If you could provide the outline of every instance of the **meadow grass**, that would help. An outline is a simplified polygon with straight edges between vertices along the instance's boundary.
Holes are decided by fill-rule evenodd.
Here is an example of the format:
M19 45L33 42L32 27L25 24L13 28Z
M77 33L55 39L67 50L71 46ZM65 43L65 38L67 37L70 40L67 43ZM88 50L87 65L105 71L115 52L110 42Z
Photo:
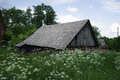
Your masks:
M59 51L47 50L48 54L43 54L47 52L39 52L39 54L34 54L26 56L27 55L19 55L16 48L8 47L2 47L4 48L0 48L0 80L120 80L120 53L118 52L112 51L100 52L96 50L94 52L86 51L87 52L78 50L80 49L71 50Z

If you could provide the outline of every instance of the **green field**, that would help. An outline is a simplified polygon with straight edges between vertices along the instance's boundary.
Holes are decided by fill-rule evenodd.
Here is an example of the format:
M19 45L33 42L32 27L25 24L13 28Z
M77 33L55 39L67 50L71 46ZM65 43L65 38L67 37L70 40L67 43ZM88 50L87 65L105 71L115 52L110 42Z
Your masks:
M100 52L95 50L94 52L87 51L85 52L78 49L72 50L59 51L47 50L47 54L43 54L46 52L40 52L39 54L25 55L19 55L16 48L6 47L8 48L0 48L0 80L120 80L120 52L111 51L113 52L108 51L104 52Z

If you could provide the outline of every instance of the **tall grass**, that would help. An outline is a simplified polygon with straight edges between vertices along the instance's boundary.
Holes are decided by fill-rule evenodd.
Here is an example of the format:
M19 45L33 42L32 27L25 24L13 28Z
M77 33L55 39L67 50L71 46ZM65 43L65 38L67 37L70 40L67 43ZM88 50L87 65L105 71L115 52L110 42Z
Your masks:
M97 51L91 52L87 51L87 52L81 51L78 49L72 50L58 51L54 51L48 50L46 51L50 54L42 54L46 52L42 52L37 55L38 54L33 54L28 56L24 55L18 55L15 48L12 48L8 47L6 48L0 48L0 79L3 80L43 80L97 80L120 80L120 53L116 52L109 52L111 51L101 52Z

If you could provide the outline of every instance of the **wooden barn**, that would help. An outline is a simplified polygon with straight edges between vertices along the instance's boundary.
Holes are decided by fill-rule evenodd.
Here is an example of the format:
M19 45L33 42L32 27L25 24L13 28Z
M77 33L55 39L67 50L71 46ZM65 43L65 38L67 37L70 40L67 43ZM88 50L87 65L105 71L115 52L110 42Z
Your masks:
M40 47L57 49L64 50L67 48L84 48L82 47L92 48L98 46L98 42L96 38L92 28L89 20L87 18L86 20L82 20L74 22L65 23L61 24L49 25L45 25L41 27L33 33L33 34L23 41L15 45L20 48L21 51L26 51L27 53L36 48Z
M107 44L104 39L98 39L99 47L101 51L104 51L105 49L105 47Z
M2 46L4 38L4 29L5 31L3 20L1 10L0 11L0 46Z

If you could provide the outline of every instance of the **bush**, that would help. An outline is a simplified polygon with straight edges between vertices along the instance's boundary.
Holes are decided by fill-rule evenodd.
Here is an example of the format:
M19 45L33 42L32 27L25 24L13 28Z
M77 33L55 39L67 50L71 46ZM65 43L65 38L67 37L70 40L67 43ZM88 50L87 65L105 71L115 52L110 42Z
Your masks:
M18 43L22 41L32 34L37 28L35 27L37 26L31 25L24 27L26 26L16 25L12 26L14 27L9 28L9 30L6 30L5 33L4 41L4 45L9 46L14 46Z
M109 41L107 44L106 48L111 48L113 50L120 51L120 36L116 38L114 38L114 39Z

